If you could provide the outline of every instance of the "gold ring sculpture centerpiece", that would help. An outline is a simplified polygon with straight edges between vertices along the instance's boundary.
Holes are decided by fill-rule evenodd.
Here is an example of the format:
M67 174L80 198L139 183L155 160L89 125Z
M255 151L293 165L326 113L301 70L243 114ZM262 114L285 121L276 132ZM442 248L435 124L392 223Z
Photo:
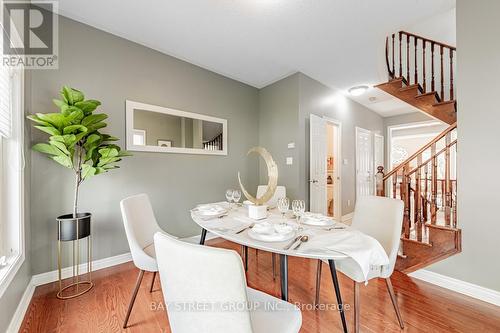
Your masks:
M254 205L250 205L248 208L249 217L258 220L267 217L267 205L265 205L273 196L277 188L278 172L277 164L276 164L271 155L265 148L261 147L253 147L248 151L247 155L252 153L256 153L260 155L264 160L266 164L267 168L268 176L268 181L267 188L264 194L258 198L253 196L246 190L241 181L240 172L238 172L238 179L240 187L245 197Z

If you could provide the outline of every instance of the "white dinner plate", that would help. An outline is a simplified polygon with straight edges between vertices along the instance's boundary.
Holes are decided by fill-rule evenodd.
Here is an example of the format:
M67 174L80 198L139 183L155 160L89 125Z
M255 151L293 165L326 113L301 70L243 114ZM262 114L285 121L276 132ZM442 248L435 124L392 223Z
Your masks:
M253 239L265 242L281 242L293 239L295 236L295 230L293 230L287 233L279 233L275 232L271 233L260 233L256 232L252 229L251 228L248 232L248 236Z
M227 213L226 209L219 205L200 205L193 209L193 211L198 215L208 217L215 216L219 216Z
M324 216L320 214L305 214L305 216L301 218L301 223L305 225L316 226L332 226L336 223L335 222L334 220L328 217Z

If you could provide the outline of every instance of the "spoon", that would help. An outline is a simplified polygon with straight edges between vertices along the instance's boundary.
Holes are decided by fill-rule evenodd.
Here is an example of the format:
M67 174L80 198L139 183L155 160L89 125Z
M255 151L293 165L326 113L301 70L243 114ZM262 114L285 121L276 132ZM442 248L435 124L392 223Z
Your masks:
M306 235L305 235L301 237L300 240L299 244L293 248L293 250L297 250L302 244L308 241L309 237Z
M303 235L298 235L300 236L295 237L288 245L283 248L285 250L291 249L289 248L298 241L302 236Z

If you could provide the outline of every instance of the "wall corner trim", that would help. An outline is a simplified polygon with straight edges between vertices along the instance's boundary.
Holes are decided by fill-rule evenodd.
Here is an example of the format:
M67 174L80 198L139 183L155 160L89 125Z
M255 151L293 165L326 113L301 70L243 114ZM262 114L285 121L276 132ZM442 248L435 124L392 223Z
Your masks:
M421 269L409 274L409 276L438 286L450 290L454 291L479 300L499 306L500 306L500 292L467 282L426 270Z

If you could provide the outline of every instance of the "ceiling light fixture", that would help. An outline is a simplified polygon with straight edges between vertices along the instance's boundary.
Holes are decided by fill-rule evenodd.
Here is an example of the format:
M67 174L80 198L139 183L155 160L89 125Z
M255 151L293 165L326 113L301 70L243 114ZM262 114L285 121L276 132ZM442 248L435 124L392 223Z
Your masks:
M348 90L349 93L353 96L359 96L363 94L367 91L369 87L366 85L359 85L361 86L356 86L349 89Z

